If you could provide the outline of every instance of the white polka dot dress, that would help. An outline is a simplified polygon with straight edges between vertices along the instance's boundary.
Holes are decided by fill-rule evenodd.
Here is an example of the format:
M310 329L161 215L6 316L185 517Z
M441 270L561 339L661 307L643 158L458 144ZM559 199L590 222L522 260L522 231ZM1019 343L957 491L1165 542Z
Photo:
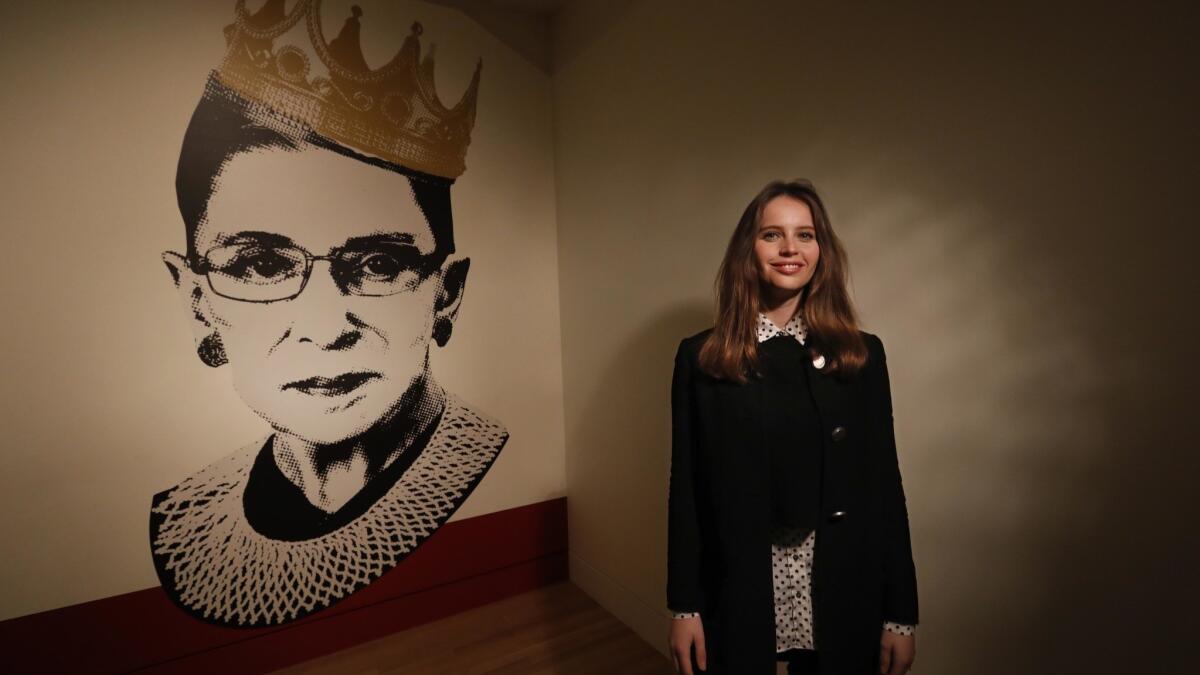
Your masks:
M774 583L774 605L777 652L795 649L816 649L812 607L812 571L816 540L816 532L777 527L772 529L772 571ZM783 333L793 336L803 345L807 334L801 314L797 313L781 330L764 315L759 313L757 327L757 340L762 342ZM882 629L901 635L914 635L916 626L886 622ZM679 619L699 616L696 612L684 613L672 611L672 618Z

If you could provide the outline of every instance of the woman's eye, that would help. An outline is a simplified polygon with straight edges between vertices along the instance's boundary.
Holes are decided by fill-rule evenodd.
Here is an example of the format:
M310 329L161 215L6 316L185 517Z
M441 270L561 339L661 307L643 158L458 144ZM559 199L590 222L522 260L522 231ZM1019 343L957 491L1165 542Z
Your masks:
M815 235L811 232L803 232L801 235L801 239L808 241L813 239Z

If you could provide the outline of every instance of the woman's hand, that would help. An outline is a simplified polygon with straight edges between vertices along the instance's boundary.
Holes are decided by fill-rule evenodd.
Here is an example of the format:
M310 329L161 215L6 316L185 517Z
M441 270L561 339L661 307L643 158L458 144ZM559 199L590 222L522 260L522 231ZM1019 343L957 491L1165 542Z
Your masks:
M707 670L705 640L701 618L697 616L683 619L672 619L669 634L669 644L675 671L683 675L694 675L692 667L692 648L695 647L695 661L701 671Z
M904 675L911 667L915 659L915 635L902 635L883 629L881 639L880 667L879 671L881 675Z

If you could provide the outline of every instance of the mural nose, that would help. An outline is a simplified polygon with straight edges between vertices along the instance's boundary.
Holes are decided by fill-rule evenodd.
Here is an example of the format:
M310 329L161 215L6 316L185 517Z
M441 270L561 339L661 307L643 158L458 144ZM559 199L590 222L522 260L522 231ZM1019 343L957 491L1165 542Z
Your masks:
M350 318L350 310L347 304L351 297L335 279L329 261L315 261L303 291L292 301L295 308L295 317L293 323L294 333L300 341L314 343L326 349L335 350L349 348L361 338L361 334Z

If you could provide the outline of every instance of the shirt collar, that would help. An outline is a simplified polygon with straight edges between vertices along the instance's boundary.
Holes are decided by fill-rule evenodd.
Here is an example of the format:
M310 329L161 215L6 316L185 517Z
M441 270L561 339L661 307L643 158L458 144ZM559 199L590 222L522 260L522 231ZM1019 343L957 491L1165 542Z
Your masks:
M802 313L798 311L782 329L777 326L761 312L758 315L756 331L758 342L762 342L782 334L790 335L796 338L802 345L806 342L807 328L802 317Z

